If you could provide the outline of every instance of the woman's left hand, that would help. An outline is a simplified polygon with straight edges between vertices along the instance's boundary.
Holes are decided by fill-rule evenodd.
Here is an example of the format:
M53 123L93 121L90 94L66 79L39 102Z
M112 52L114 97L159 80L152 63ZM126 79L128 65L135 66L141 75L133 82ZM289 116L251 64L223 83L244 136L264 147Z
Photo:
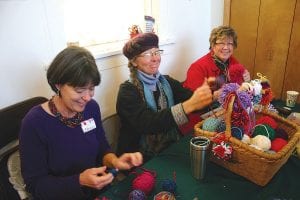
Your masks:
M143 157L141 153L140 152L136 152L134 153L126 153L122 154L119 158L115 159L113 162L114 167L121 170L128 170L132 168L140 165L143 163Z

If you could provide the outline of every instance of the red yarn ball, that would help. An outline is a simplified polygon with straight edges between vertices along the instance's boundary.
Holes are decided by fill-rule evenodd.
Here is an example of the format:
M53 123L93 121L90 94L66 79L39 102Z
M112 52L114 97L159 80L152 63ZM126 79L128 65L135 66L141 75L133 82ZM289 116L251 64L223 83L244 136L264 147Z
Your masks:
M278 126L277 122L271 117L267 116L264 116L260 118L256 121L256 124L266 124L273 128L274 129L276 129Z
M150 172L146 171L142 173L135 178L132 183L132 188L135 190L139 190L143 191L146 195L149 195L153 188L155 184L155 178L153 174Z
M287 143L287 141L281 138L275 138L271 143L271 150L274 150L276 152L280 151Z

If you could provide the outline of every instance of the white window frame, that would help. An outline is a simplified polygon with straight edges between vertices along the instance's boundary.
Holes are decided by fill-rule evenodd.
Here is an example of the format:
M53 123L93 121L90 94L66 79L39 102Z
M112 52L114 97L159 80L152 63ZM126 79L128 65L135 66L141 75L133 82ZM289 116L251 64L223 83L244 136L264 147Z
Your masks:
M159 35L160 39L160 45L173 43L173 38L170 33L169 26L169 19L170 19L168 7L169 7L170 0L144 0L144 15L148 15L154 17L155 19L154 31ZM124 44L129 38L129 31L128 34L128 38L126 39L122 39L114 41L110 41L97 44L88 45L84 47L90 50L96 58L101 58L115 55L123 53L121 51L121 50ZM141 25L139 24L142 29L144 29L144 24ZM75 41L67 41L67 43L72 43ZM101 24L101 21L98 23ZM131 6L130 4L129 7Z

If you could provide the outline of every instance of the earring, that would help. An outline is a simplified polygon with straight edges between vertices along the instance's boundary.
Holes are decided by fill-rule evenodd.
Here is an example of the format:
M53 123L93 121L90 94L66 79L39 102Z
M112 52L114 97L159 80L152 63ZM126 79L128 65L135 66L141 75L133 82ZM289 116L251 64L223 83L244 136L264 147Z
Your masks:
M60 90L58 88L56 92L57 96L60 96Z

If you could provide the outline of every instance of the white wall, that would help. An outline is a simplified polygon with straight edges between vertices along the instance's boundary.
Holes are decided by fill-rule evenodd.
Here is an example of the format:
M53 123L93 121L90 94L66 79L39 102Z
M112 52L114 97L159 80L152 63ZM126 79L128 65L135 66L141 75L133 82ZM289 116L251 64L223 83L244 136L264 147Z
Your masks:
M65 47L65 42L61 4L61 0L18 0L0 1L0 85L2 89L0 99L0 109L7 106L34 96L44 96L49 98L53 94L48 84L45 76L46 72L46 66L53 58L57 53ZM165 45L160 47L166 51L163 56L160 71L165 74L169 74L173 77L181 81L185 80L186 71L190 64L199 57L206 53L209 47L208 40L211 29L215 26L222 24L223 17L223 0L172 0L170 6L170 11L169 16L171 20L169 27L172 31L174 38L174 44ZM102 116L105 117L115 112L115 103L119 84L128 78L128 74L127 61L123 55L117 55L104 58L96 59L101 73L102 79L101 85L96 88L95 98L101 106Z

